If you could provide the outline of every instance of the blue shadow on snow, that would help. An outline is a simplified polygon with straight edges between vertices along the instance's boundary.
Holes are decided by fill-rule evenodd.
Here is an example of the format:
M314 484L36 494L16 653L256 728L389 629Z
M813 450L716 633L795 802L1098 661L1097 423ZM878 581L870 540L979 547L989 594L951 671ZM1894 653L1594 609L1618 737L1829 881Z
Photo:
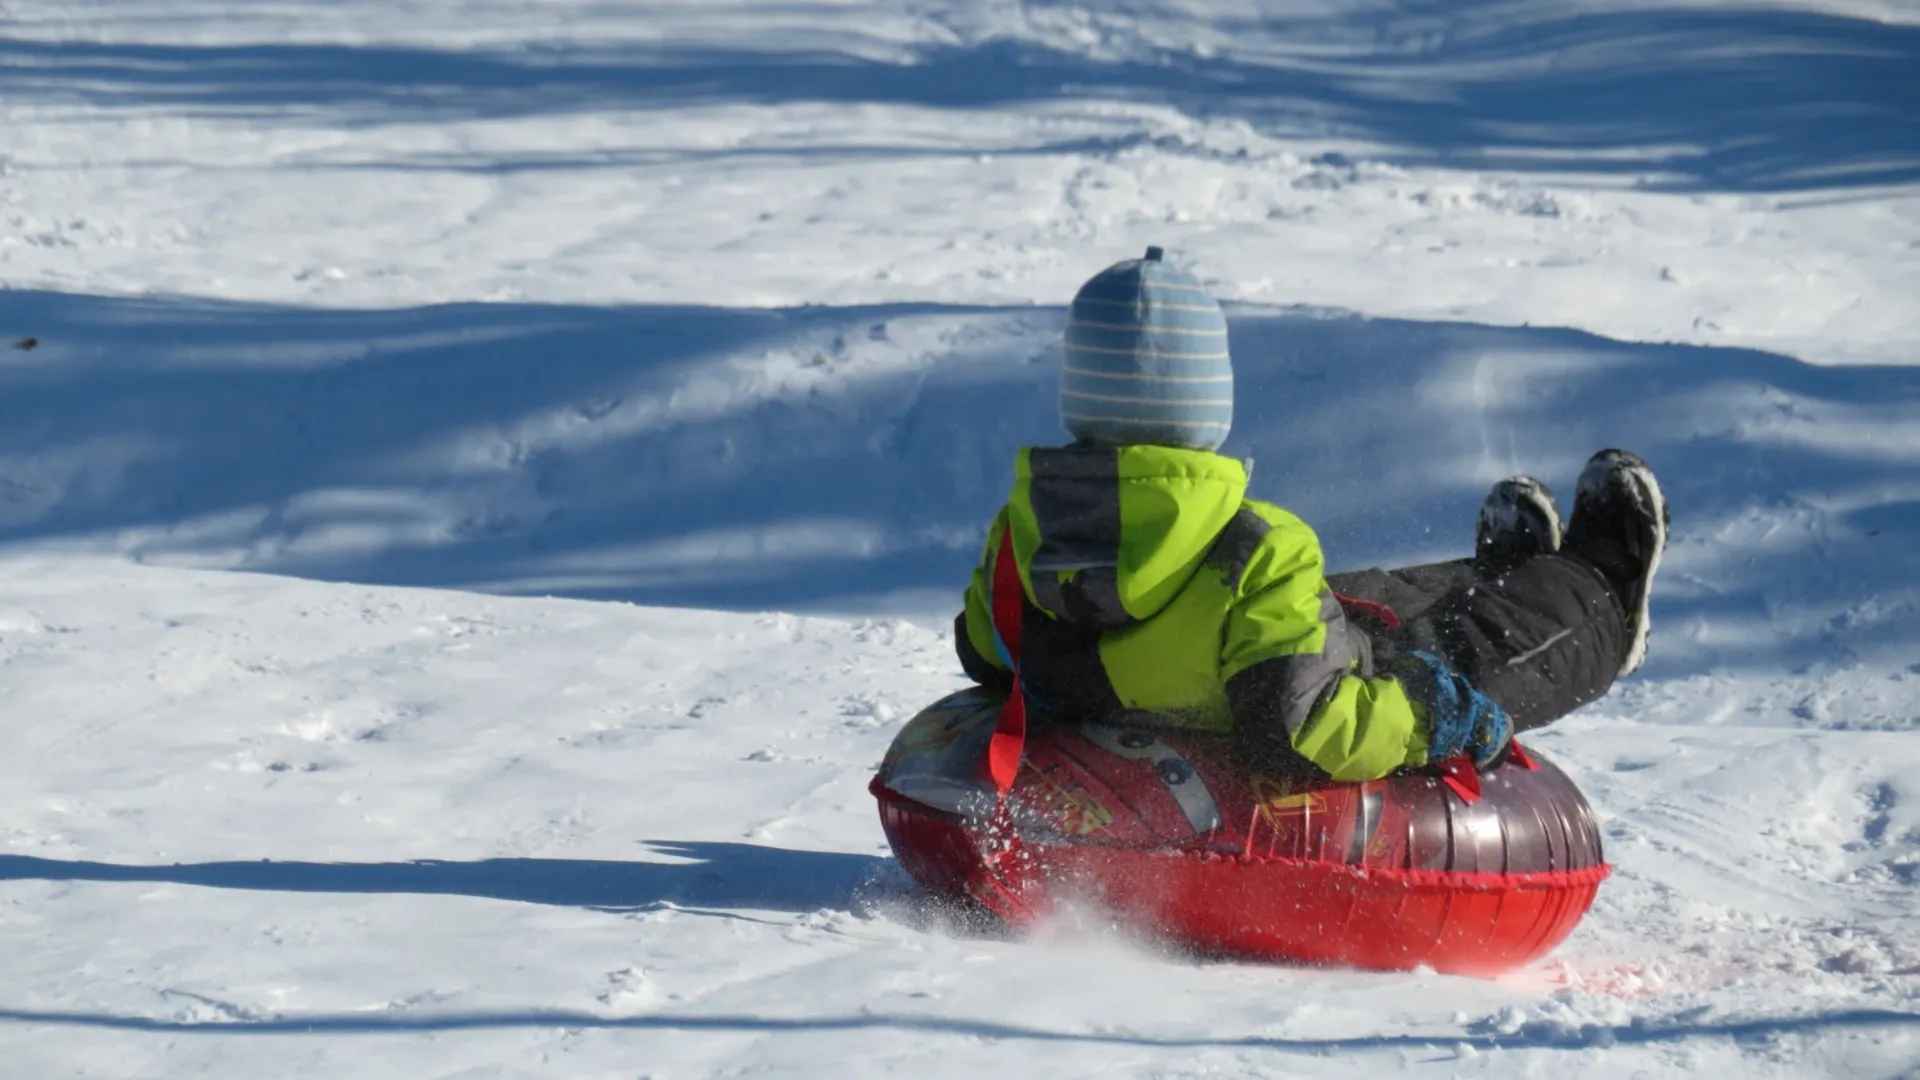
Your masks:
M325 109L353 124L444 121L596 110L803 102L876 103L981 110L1041 103L1122 101L1171 106L1193 116L1235 118L1277 135L1353 137L1380 144L1389 162L1517 171L1625 175L1653 188L1686 191L1829 191L1920 180L1920 27L1750 5L1719 9L1580 12L1476 0L1406 9L1358 4L1312 17L1270 16L1217 22L1241 46L1210 57L1137 43L1130 58L1092 57L1034 42L993 39L961 45L924 45L893 62L830 51L716 49L677 43L458 52L391 46L253 44L216 46L0 41L0 98L244 113L273 108ZM429 159L440 168L499 168L633 164L632 152L580 159ZM792 150L795 157L841 150Z
M364 1012L287 1014L273 1018L207 1022L62 1010L0 1009L0 1022L99 1029L178 1036L312 1035L327 1036L556 1028L595 1030L725 1032L772 1034L889 1031L1000 1041L1109 1045L1150 1048L1239 1049L1322 1055L1377 1051L1432 1051L1452 1059L1462 1046L1480 1050L1587 1050L1617 1046L1659 1046L1714 1038L1761 1044L1779 1037L1853 1030L1899 1029L1920 1026L1920 1014L1880 1009L1852 1009L1819 1014L1692 1023L1633 1022L1625 1025L1591 1024L1573 1027L1535 1021L1512 1035L1466 1033L1379 1035L1327 1038L1161 1036L1108 1032L1060 1031L1015 1024L918 1014L863 1013L856 1016L774 1017L737 1014L612 1016L586 1012L538 1009L422 1015L377 1015Z
M851 908L857 892L892 866L890 858L844 853L795 850L727 842L649 842L652 852L685 862L621 861L536 858L498 858L464 862L429 860L383 863L322 863L263 860L161 865L132 865L0 855L0 881L167 883L219 889L309 893L451 895L525 903L619 911L668 906L701 909L739 909L796 912Z
M950 610L1007 487L1017 446L1061 442L1055 406L1060 308L905 305L775 310L486 304L364 311L0 290L0 340L36 335L35 351L0 350L0 551L92 546L159 563L226 567L316 578L725 609L883 613L895 595ZM1653 670L1668 676L1718 666L1788 667L1871 644L1920 645L1920 622L1896 611L1920 577L1920 488L1905 441L1920 436L1920 368L1808 364L1756 350L1625 343L1563 329L1367 319L1326 312L1232 306L1239 406L1228 453L1254 460L1253 494L1286 505L1316 527L1334 569L1463 555L1485 485L1517 470L1535 473L1566 494L1583 458L1601 445L1633 447L1660 470L1674 515L1675 556L1656 593L1656 627L1751 623L1739 648L1716 652L1657 635ZM1808 605L1849 615L1811 626L1794 611Z

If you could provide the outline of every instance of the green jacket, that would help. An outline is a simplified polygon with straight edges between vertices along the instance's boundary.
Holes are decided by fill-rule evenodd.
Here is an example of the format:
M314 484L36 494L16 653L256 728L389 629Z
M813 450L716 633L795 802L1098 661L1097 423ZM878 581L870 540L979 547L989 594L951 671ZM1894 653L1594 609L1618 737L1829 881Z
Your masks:
M1006 685L1008 666L993 629L988 591L1003 532L1010 528L1026 599L1021 662L1024 686L1038 707L1079 719L1211 729L1284 742L1336 780L1370 779L1426 762L1427 727L1397 680L1373 674L1368 639L1351 627L1327 584L1319 541L1308 525L1280 507L1246 498L1247 474L1240 462L1211 453L1150 445L1021 450L1011 497L992 525L955 631L963 664L976 679Z

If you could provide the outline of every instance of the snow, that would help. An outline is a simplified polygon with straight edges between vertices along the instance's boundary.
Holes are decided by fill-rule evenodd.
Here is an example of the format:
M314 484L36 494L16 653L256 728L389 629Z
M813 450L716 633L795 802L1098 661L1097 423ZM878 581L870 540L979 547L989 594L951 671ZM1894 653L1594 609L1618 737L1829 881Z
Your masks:
M853 2L4 0L0 66L0 1022L8 1076L1113 1076L1920 1076L1920 303L1920 11L1897 0L1403 3L1392 0L879 0ZM1487 482L1524 469L1566 493L1586 453L1623 444L1652 460L1675 511L1647 670L1533 740L1589 793L1617 868L1585 924L1548 959L1495 981L1196 962L1081 917L1021 941L928 909L888 856L864 785L901 720L960 683L947 621L1019 444L1053 440L1062 307L1085 276L1154 242L1229 299L1241 405L1228 451L1255 461L1254 488L1311 520L1340 568L1458 554Z

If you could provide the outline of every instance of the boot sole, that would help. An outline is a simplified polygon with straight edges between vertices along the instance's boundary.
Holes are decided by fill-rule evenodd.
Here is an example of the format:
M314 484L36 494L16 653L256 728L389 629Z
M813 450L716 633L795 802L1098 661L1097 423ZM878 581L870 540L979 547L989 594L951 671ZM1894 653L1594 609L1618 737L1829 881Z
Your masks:
M1655 535L1644 571L1639 579L1633 611L1627 613L1632 634L1628 655L1619 672L1623 678L1645 664L1650 634L1650 602L1652 582L1661 562L1666 544L1668 527L1667 504L1657 479L1649 466L1636 457L1632 463L1610 463L1608 468L1620 468L1632 486L1630 496L1640 503L1655 524Z
M1529 477L1520 476L1503 481L1498 487L1514 492L1515 498L1505 501L1497 501L1491 498L1483 502L1477 520L1475 551L1479 552L1487 547L1491 537L1520 529L1521 503L1532 506L1546 524L1549 535L1543 552L1559 551L1564 535L1564 525L1550 491L1542 483ZM1488 514L1491 507L1498 507L1495 515Z

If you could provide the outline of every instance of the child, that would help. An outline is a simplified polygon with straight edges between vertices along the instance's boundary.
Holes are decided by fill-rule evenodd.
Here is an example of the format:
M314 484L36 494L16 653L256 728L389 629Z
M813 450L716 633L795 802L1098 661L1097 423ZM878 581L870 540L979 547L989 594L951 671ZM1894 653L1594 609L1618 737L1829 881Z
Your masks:
M1070 309L1060 395L1063 424L1076 441L1065 448L1020 450L1011 498L995 519L956 625L956 646L967 675L996 692L1012 686L1010 658L994 628L991 592L996 559L1010 550L1023 587L1018 667L1034 720L1230 730L1251 767L1361 781L1467 753L1483 768L1499 761L1513 732L1542 725L1596 698L1645 660L1648 592L1666 540L1667 512L1657 481L1643 460L1619 449L1596 453L1579 478L1573 516L1563 529L1550 492L1536 480L1520 476L1496 484L1481 508L1475 556L1453 563L1327 577L1317 537L1305 523L1279 507L1247 498L1243 464L1214 453L1231 427L1232 381L1225 316L1204 287L1149 247L1144 259L1118 263L1085 284Z

